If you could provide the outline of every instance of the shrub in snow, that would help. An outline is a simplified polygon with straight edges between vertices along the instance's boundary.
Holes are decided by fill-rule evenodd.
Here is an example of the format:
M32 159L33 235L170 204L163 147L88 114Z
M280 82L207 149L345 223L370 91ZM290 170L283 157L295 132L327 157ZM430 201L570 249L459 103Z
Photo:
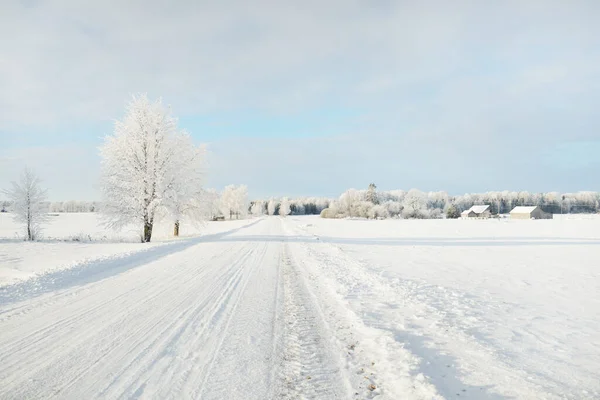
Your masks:
M428 210L428 218L433 219L441 219L443 214L441 209L437 208L432 209Z
M322 218L339 218L339 214L337 210L332 208L326 208L321 211L320 216Z
M368 217L372 219L382 219L389 218L390 214L387 209L384 205L375 205L370 209L368 213Z
M400 216L403 209L403 207L401 203L394 201L388 201L383 204L383 205L386 209L390 217L398 217Z
M417 210L407 208L403 209L402 214L401 214L404 219L424 219L428 218L428 215L427 210L421 209Z
M460 218L461 214L458 208L453 204L451 205L450 205L446 211L446 217L450 219L455 219Z
M26 168L23 172L18 182L12 182L12 187L4 192L12 203L12 209L14 220L25 225L26 240L36 240L41 233L41 227L43 223L47 221L47 206L45 202L47 195L46 190L41 188L39 178L30 170Z
M368 218L370 211L374 206L372 202L366 201L358 201L353 203L350 207L349 212L346 216L361 218Z

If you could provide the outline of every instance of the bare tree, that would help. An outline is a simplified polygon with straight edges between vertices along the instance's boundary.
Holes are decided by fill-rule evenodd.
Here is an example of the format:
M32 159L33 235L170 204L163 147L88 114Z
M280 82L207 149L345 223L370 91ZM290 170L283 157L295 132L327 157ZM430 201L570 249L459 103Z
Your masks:
M12 211L14 214L14 220L19 223L24 223L26 230L26 238L31 241L36 240L41 232L41 226L47 219L47 207L45 203L47 196L47 191L40 186L40 180L30 169L25 169L22 174L18 182L12 182L12 188L4 192L12 203Z

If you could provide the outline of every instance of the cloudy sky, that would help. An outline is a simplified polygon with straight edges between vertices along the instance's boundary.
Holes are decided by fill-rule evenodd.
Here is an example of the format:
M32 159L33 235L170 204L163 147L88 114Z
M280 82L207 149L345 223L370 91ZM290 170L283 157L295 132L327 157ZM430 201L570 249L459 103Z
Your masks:
M492 190L568 191L600 189L600 1L442 1L422 2L381 0L275 1L158 1L0 0L0 188L6 187L26 164L37 171L48 187L52 200L98 199L99 145L121 116L130 94L142 92L164 99L198 143L208 143L210 151L207 185L218 188L230 183L247 183L252 197L287 195L337 195L349 187L366 187L372 180L382 189L445 190L453 194Z

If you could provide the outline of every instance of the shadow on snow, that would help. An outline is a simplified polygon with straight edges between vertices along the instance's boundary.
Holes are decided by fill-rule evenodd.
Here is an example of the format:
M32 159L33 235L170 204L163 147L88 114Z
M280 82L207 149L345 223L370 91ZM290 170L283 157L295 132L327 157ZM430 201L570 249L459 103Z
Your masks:
M11 285L0 287L0 305L27 299L58 290L67 289L71 287L83 285L94 282L137 268L146 264L205 242L219 242L226 236L256 224L261 220L257 220L241 227L220 233L182 240L161 245L144 250L104 260L98 260L80 264L70 268L48 273Z

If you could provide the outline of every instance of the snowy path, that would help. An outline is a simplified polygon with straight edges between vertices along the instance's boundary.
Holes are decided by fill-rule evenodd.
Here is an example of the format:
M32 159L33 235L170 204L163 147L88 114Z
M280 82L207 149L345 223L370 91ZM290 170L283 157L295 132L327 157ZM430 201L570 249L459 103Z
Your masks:
M0 309L0 398L147 398L260 399L303 396L307 398L347 398L349 387L340 373L334 352L320 342L325 326L312 306L305 302L307 294L290 262L285 257L285 239L281 235L281 220L274 218L261 220L227 236L227 241L220 236L174 252L151 262L135 263L125 270L115 270L112 276L99 275L97 280L64 281L50 293L34 293L30 299L11 301L10 296L3 296ZM273 240L246 240L245 237L269 237Z

